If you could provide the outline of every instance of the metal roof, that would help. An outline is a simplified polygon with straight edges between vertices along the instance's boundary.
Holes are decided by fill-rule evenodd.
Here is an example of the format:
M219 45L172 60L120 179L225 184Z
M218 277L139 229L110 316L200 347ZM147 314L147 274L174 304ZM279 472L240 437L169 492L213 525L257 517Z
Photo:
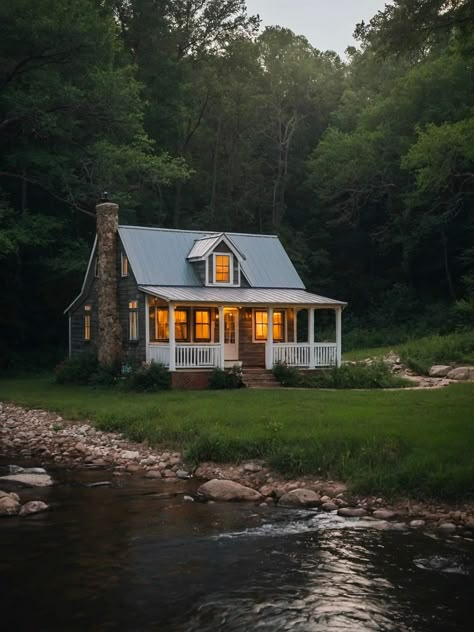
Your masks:
M187 256L188 259L198 259L204 257L219 241L222 236L222 233L219 233L201 238L196 240L193 245L190 252Z
M334 307L339 306L344 307L346 303L329 298L316 295L300 289L249 288L199 287L194 288L186 287L140 286L140 290L168 301L222 304L253 304L264 305L268 304L283 305L317 305Z
M184 231L167 229L119 226L119 234L139 286L175 286L198 287L202 286L193 266L187 259L196 241L214 237L207 232L201 231ZM283 288L304 289L304 285L277 236L229 233L226 234L235 246L245 257L241 262L241 269L252 288Z

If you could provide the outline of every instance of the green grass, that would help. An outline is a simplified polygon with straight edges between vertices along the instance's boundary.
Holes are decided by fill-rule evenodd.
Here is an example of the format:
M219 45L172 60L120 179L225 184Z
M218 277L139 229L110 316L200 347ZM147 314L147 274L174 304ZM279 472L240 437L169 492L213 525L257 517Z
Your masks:
M432 391L369 391L257 390L182 392L165 392L154 394L130 394L111 390L55 385L51 378L0 379L0 399L56 411L68 419L89 419L100 429L120 431L135 440L168 445L183 449L193 462L206 460L231 461L262 457L283 473L290 475L307 474L340 478L352 484L355 490L362 493L405 494L415 497L471 497L474 492L474 418L474 385L465 384Z
M359 349L344 353L343 360L359 361L371 357L381 358L386 355L392 350L400 355L402 362L419 373L427 374L431 366L435 364L474 364L474 331L466 331L445 335L434 335L416 339L397 345Z

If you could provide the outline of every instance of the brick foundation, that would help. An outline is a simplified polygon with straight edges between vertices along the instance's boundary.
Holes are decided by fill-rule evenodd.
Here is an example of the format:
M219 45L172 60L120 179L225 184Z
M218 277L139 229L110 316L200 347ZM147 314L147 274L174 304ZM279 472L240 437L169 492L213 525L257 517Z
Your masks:
M171 385L172 389L185 390L204 390L208 388L211 371L175 371L171 373Z

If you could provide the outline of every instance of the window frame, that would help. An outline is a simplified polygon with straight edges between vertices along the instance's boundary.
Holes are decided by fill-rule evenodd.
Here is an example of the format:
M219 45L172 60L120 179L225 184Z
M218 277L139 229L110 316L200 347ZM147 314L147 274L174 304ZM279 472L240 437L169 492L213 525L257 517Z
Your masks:
M193 342L202 343L212 343L212 317L210 308L193 308L193 320L192 324L193 328ZM208 325L209 329L209 337L205 338L197 336L196 325ZM196 318L197 312L203 312L207 313L209 318L208 323L198 323Z
M151 306L154 311L154 340L149 342L160 343L165 343L169 342L169 309L166 307L157 305ZM158 337L158 327L159 325L158 314L159 310L166 314L166 318L163 324L165 328L165 335L167 329L167 336L163 337Z
M135 299L128 302L129 318L129 328L128 326L129 334L129 342L139 342L139 303L137 299Z
M234 254L231 252L227 252L213 251L206 260L206 285L209 285L221 287L232 286L240 284L240 265L238 266L237 277L237 283L235 282L234 267ZM229 258L229 282L216 281L216 258L219 256L225 256ZM209 260L212 256L212 279L209 278Z
M252 342L256 344L262 343L266 343L268 340L268 309L257 308L253 308L252 313ZM256 318L257 318L256 314L259 312L267 313L267 334L265 339L259 338L256 337L256 327L257 323ZM288 336L287 329L287 325L288 321L285 308L280 308L272 310L275 315L275 312L282 313L282 335L283 335L282 339L276 339L273 336L273 342L280 343L286 343ZM273 331L274 334L274 328Z
M121 278L125 278L129 276L129 261L127 255L122 252L121 253Z
M174 316L175 342L179 343L190 342L191 339L190 334L191 327L190 316L190 308L186 307L175 307L173 312ZM176 334L176 328L177 324L176 317L176 312L182 312L186 314L185 327L186 325L186 337L178 338ZM181 325L184 323L180 323Z
M92 338L92 322L91 318L92 314L92 306L89 304L84 304L84 328L83 330L84 342L90 343Z

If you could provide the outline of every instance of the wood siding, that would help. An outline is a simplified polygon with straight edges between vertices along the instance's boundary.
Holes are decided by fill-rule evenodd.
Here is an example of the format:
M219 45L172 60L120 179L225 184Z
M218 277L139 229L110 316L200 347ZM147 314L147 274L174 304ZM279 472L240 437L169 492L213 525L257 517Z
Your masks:
M251 308L243 308L240 310L239 331L239 358L242 362L244 367L265 367L265 343L253 343L253 316ZM267 309L263 307L260 309Z

